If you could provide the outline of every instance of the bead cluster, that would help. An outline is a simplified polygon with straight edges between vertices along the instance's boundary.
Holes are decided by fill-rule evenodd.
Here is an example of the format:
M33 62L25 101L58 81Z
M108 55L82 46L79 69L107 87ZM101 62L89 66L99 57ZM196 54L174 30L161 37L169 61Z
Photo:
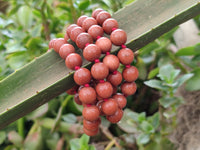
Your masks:
M116 123L120 121L123 115L123 109L126 105L127 102L126 97L135 93L137 88L135 81L138 77L138 69L130 64L134 61L134 55L133 51L125 46L127 39L126 32L121 29L118 29L118 22L112 18L110 14L102 9L99 8L94 10L91 17L84 15L78 18L77 24L72 24L67 27L65 37L51 40L49 44L49 48L53 48L65 61L66 66L70 69L75 70L74 79L77 85L66 92L69 94L74 94L74 99L77 104L84 106L82 113L83 117L83 129L86 134L90 136L93 136L97 134L101 120L100 116L105 116L107 120L112 123ZM82 64L82 58L79 54L75 53L75 50L73 46L67 42L69 38L76 43L79 48L83 50L83 56L87 61L94 62L90 70L86 68L81 68ZM117 56L110 53L113 44L117 46L122 46ZM125 66L122 73L118 71L120 63ZM103 37L104 33L110 35L110 39L106 37ZM105 55L101 63L99 58L103 55ZM118 87L120 87L122 93L117 93Z

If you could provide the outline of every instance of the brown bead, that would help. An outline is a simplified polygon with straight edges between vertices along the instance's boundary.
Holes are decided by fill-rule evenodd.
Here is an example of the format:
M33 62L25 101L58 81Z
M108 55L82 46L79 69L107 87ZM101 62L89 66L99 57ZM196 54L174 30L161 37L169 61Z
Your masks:
M114 115L106 116L106 119L112 123L117 123L122 119L123 115L123 110L122 110L119 108L118 108Z
M85 31L89 31L87 30L93 25L97 25L97 21L92 17L88 17L83 21L82 26Z
M83 87L79 92L79 99L80 99L82 103L89 104L93 104L91 103L95 102L96 98L96 90L95 92L94 88L90 87Z
M76 41L76 45L81 49L85 49L83 48L87 45L85 44L89 44L93 43L93 39L92 39L91 35L90 35L87 33L81 33L77 36Z
M104 102L105 101L101 98L102 99L98 101L96 105L99 109L100 113L100 116L104 116L105 115L102 110L102 105Z
M120 46L126 43L127 39L127 37L126 32L120 29L117 29L113 31L110 36L110 39L114 45Z
M110 41L111 40L105 37L102 37L98 39L95 44L99 47L100 47L101 50L103 54L107 52L111 52L110 51L112 47L112 42Z
M69 38L67 34L67 32L64 37L65 42L68 43Z
M136 92L137 88L137 86L135 82L124 82L121 86L121 90L124 95L127 96L132 95Z
M68 36L69 38L71 34L71 30L79 25L73 24L72 24L68 26L66 30L66 32Z
M89 121L85 119L83 119L83 127L88 130L93 131L97 129L98 129L99 125L101 121L100 118L94 121Z
M74 47L70 44L63 44L60 48L59 53L60 57L64 59L66 59L67 56L72 53L75 53L75 51Z
M116 94L112 97L117 101L119 108L123 109L126 105L127 104L127 100L125 96L123 94L119 93Z
M111 72L112 72L118 69L120 62L119 64L119 60L117 56L113 55L110 54L110 55L105 56L103 60L103 63L108 67Z
M96 40L98 36L103 36L104 32L102 27L98 25L92 25L88 30L88 32L92 37L95 41Z
M100 115L100 112L97 106L91 105L93 106L85 107L84 108L82 112L82 114L84 118L85 119L89 121L94 121L98 119Z
M97 80L101 80L107 77L109 73L109 70L107 66L103 63L99 62L100 63L95 63L91 68L91 73L93 78Z
M77 21L77 25L79 26L82 26L83 21L89 16L83 15L79 17Z
M122 74L118 71L113 72L115 73L109 74L108 78L107 76L107 81L108 81L114 86L119 86L117 85L121 84L122 80Z
M113 95L117 93L118 89L118 86L113 86Z
M124 79L128 82L132 82L136 80L138 78L139 74L138 69L136 67L132 66L129 67L124 69L122 74Z
M82 103L79 98L79 94L77 92L74 96L74 100L76 104L81 105L82 105Z
M79 87L80 86L76 85L70 89L65 92L70 95L74 95L77 91Z
M53 48L54 44L56 40L57 39L52 39L49 43L49 49Z
M84 30L80 27L74 27L71 31L71 32L70 36L71 40L75 42L77 37L79 34L84 32Z
M104 101L104 103L102 105L102 111L103 111L105 115L112 115L116 113L114 112L116 112L118 108L118 104L117 103L113 98L109 98L108 100Z
M64 39L65 38L59 38L55 40L53 46L53 50L54 48L55 52L59 53L60 47L64 44L66 43Z
M117 29L118 27L118 23L115 19L111 18L107 19L106 19L103 24L103 29L107 34L111 34L113 28Z
M81 68L77 70L76 70L74 74L74 80L76 83L76 84L80 85L84 85L90 83L91 78L91 74L89 70L85 68Z
M83 127L83 130L86 135L90 136L94 136L98 134L99 129L98 128L95 130L94 131L88 130L87 129Z
M70 54L66 57L65 62L66 66L70 69L75 70L75 67L78 66L80 67L82 64L82 59L80 55L76 53L72 53Z
M85 59L92 62L96 59L100 59L99 58L101 55L101 51L99 47L97 45L93 44L90 44L86 46L83 51L83 55Z
M95 9L92 13L92 17L96 19L97 16L101 11L105 11L103 9L99 8Z
M111 18L110 12L109 14L107 11L101 11L96 17L96 19L98 23L98 24L102 25L105 20L109 18Z
M134 59L134 54L132 50L128 48L124 48L120 50L117 55L120 61L123 65L127 65L131 64Z
M109 98L113 93L113 88L111 84L112 83L110 83L106 81L107 82L99 83L98 83L96 87L96 91L98 95L99 96L103 98Z

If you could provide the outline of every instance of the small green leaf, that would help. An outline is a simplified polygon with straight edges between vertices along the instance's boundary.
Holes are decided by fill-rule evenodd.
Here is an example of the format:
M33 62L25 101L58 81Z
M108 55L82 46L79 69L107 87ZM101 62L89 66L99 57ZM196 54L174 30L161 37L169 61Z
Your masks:
M146 144L150 141L150 137L149 134L145 134L143 133L142 135L141 133L137 139L138 144Z
M186 74L177 79L175 83L177 83L176 87L178 88L179 87L185 82L191 78L194 74L190 73L188 74Z
M155 88L159 90L167 90L168 88L162 84L162 82L158 80L152 79L153 80L145 81L144 84L150 87Z
M159 72L159 68L154 68L156 69L151 70L148 75L148 79L151 79L155 77Z
M145 119L146 121L146 114L147 113L143 112L139 114L138 117L138 122L140 123L144 121Z
M0 145L5 141L6 137L6 133L4 131L0 131Z
M96 150L96 148L92 145L90 145L89 148L89 150Z
M191 56L195 54L196 53L193 46L191 47L189 47L183 48L177 51L175 55L178 56Z
M79 140L80 139L73 139L71 140L70 141L70 150L79 150L80 149Z
M191 72L195 75L189 79L186 83L186 89L189 91L193 91L200 90L200 68L198 68L194 70Z
M88 0L84 0L86 1L82 1L79 5L80 6L78 6L80 10L84 10L87 9L90 4L90 1Z
M62 118L65 122L70 123L76 123L77 119L75 115L71 113L69 114L63 115Z
M148 122L152 124L151 125L155 128L153 129L157 129L160 123L159 120L159 113L155 113L154 115L147 118Z
M154 133L155 132L154 128L149 122L145 121L143 121L140 126L142 130L146 133L151 134L149 133Z
M88 145L90 138L88 135L84 134L81 136L79 143L80 141L80 145Z
M8 133L8 137L9 141L13 143L15 146L20 147L22 146L23 142L23 140L21 136L15 131L12 131Z
M159 101L161 105L165 108L167 108L176 102L176 99L174 98L166 97L162 97L164 98L160 98Z

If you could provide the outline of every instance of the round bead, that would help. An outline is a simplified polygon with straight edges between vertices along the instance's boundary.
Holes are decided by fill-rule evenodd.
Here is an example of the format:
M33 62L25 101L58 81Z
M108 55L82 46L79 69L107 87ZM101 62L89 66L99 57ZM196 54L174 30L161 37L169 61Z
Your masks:
M77 25L76 24L72 24L68 26L66 30L66 32L68 36L69 38L71 34L71 30L75 27L77 27Z
M93 78L97 80L101 80L107 77L109 73L109 70L107 66L103 63L99 62L100 63L95 63L91 68L91 73Z
M106 119L112 123L117 123L122 119L123 115L123 110L122 110L118 108L114 115L106 116Z
M77 25L79 26L82 26L83 21L89 16L83 15L79 17L77 21Z
M83 55L85 59L92 62L96 59L100 59L99 58L101 55L101 50L97 45L93 44L90 44L86 46L83 51Z
M102 110L102 105L104 102L105 101L101 98L102 99L98 101L96 105L99 109L100 113L100 116L104 116L105 115ZM97 95L97 97L98 97L98 96Z
M82 103L79 98L79 94L77 92L74 96L74 100L76 104L81 105L82 105Z
M95 9L92 13L92 17L96 19L97 16L101 11L105 11L103 9L99 8Z
M113 94L116 94L118 89L118 86L113 86Z
M89 44L93 43L93 39L92 39L91 35L90 35L87 33L81 33L77 36L76 40L76 44L80 49L84 49L84 48L88 42Z
M116 113L114 112L116 112L118 108L118 104L117 103L113 98L109 98L108 100L104 101L104 103L102 105L102 111L103 111L105 115L112 115Z
M100 122L100 118L94 121L89 121L85 119L83 119L83 127L88 130L94 131L94 130L98 129L99 125L101 121Z
M80 85L84 85L89 83L91 80L91 74L89 70L85 68L81 68L77 70L76 70L74 74L74 80L76 83L76 84Z
M132 82L136 80L138 78L139 74L138 69L136 67L132 66L129 67L124 69L122 74L124 79L128 82Z
M70 36L71 40L75 42L77 37L79 34L84 32L84 30L80 27L74 27L71 31L71 32Z
M118 23L115 19L111 18L110 18L106 20L105 20L103 24L103 29L107 34L111 34L113 28L117 28L116 29L118 28Z
M137 88L137 86L135 82L124 82L121 86L121 90L123 94L127 96L132 95L136 92Z
M83 127L83 130L86 135L91 136L96 136L94 135L98 134L98 129L99 131L98 127L96 130L87 130L87 129Z
M111 40L105 37L102 37L98 39L95 44L99 47L100 47L102 53L110 52L110 51L112 47L112 42L110 41Z
M80 67L82 64L82 59L80 55L75 53L72 53L68 55L65 60L65 63L67 67L73 70L75 70L75 67L78 66Z
M83 21L82 26L85 31L89 31L87 30L93 25L97 25L97 21L92 17L88 17Z
M107 81L108 81L114 86L119 86L117 85L121 84L122 80L122 74L118 71L115 72L111 74L109 74L108 78L107 76Z
M112 85L108 82L107 81L103 83L98 83L96 87L96 91L98 95L99 96L103 98L109 98L113 93L113 89Z
M64 44L66 43L64 39L65 38L59 38L55 40L53 46L53 50L54 48L55 52L59 53L60 47Z
M100 12L99 13L96 17L96 19L98 23L98 24L102 25L105 20L109 18L111 18L110 12L109 14L107 11L102 11Z
M70 89L65 92L70 95L74 95L77 91L79 87L80 86L76 85Z
M49 49L53 48L54 44L56 40L57 39L52 39L49 43Z
M121 49L118 53L118 55L117 55L120 61L123 65L127 65L131 64L134 59L134 54L132 50L128 48L125 48Z
M95 41L96 40L98 36L103 36L104 33L103 28L98 25L92 25L88 30L88 32L92 37Z
M67 32L64 36L64 39L67 44L69 38L67 34Z
M118 69L120 62L119 64L119 60L117 56L113 55L108 55L104 57L103 62L109 69L111 72L112 72Z
M74 47L70 44L63 44L60 48L59 53L60 57L64 59L66 59L67 56L72 53L75 53L75 51Z
M116 94L112 97L117 101L119 108L123 109L126 105L127 104L127 100L125 96L123 94L119 93Z
M110 39L114 45L120 46L126 43L127 39L127 37L126 32L120 29L117 29L113 31L110 36Z
M84 118L85 119L89 121L94 121L98 119L100 114L100 112L98 108L99 107L92 105L94 106L84 107L84 108L82 112L82 114Z
M80 99L82 103L89 104L91 104L95 102L96 98L96 90L95 92L94 88L90 87L83 87L79 92L79 99Z

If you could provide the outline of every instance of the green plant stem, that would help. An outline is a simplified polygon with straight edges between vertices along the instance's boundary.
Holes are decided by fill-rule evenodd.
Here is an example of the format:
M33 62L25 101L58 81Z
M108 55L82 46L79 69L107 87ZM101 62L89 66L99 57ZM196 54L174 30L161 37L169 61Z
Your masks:
M163 114L164 113L164 109L159 103L159 110L160 122L161 130L161 134L164 133L166 122L165 118Z
M73 4L73 0L69 0L68 2L69 2L71 12L74 24L75 22L76 24L77 18L77 13Z
M25 134L24 136L24 124L25 120L23 116L22 118L18 119L17 124L18 132L21 137L24 138Z
M110 149L115 143L115 139L113 139L113 141L112 139L106 147L105 150L110 150Z

